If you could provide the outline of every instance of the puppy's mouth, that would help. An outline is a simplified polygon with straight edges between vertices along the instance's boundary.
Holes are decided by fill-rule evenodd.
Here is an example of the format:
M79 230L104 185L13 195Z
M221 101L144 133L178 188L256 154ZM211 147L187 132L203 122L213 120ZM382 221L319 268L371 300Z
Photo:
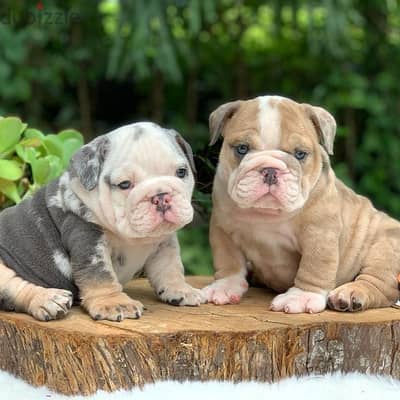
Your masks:
M176 208L176 199L174 199L174 196L167 192L162 192L155 195L150 198L150 203L153 205L149 208L151 213L156 213L156 217L155 220L160 224L165 222L170 224L179 225L180 220L179 215Z
M179 218L172 208L172 206L171 206L167 209L162 211L158 210L157 209L159 220L159 224L168 224L179 225Z
M278 195L270 190L269 191L255 198L251 208L255 208L263 212L268 213L277 213L282 211L283 205L281 199L277 196Z
M149 196L144 196L139 202L132 204L129 213L129 226L135 231L137 235L144 236L158 236L176 231L191 221L193 217L193 209L190 202L184 195L178 193L164 192L159 192L155 195Z
M279 169L263 165L254 168L239 172L232 183L230 192L232 199L236 202L239 207L246 208L263 209L266 213L273 214L278 214L283 211L288 211L294 203L295 204L300 192L299 177L287 168L283 169Z

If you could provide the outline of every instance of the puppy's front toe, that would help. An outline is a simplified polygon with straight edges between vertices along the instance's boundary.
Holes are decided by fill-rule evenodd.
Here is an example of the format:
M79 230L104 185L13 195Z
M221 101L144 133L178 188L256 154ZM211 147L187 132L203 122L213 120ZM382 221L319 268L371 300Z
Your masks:
M144 308L141 302L134 300L124 293L115 293L117 294L101 296L83 300L83 305L86 309L91 317L96 320L107 320L120 322L125 319L137 319L141 317Z
M279 295L274 298L272 302L270 307L272 311L282 311L286 313L317 313L323 311L326 307L326 296L318 293L304 291L298 288L291 288L285 293Z
M214 282L208 286L202 289L203 292L206 297L208 302L216 305L231 304L236 304L240 303L241 298L248 288L248 284L246 280L241 276L233 276L218 280Z
M187 284L182 285L184 286L176 286L172 285L159 289L157 294L161 300L171 305L178 306L198 306L206 302L207 300L201 290L194 288Z
M28 307L28 313L38 320L46 321L63 318L71 308L73 301L73 296L70 291L59 289L49 289L41 288L32 298Z
M356 282L350 282L352 283L345 284L330 292L328 299L328 306L332 309L338 311L346 311L355 312L360 311L367 308L367 302L368 296L362 289L358 288Z

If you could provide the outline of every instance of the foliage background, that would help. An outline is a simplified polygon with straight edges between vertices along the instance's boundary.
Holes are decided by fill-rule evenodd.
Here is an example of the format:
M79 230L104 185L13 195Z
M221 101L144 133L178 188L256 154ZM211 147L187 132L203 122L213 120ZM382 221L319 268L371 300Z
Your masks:
M339 126L334 155L332 162L338 175L359 192L370 197L378 208L400 218L400 82L400 9L398 0L268 0L165 0L41 1L3 0L0 7L0 115L18 115L25 121L47 132L55 132L71 126L84 133L86 141L113 128L128 122L149 119L180 130L194 147L199 173L195 203L200 212L193 225L180 233L183 256L188 272L205 273L210 271L211 260L207 243L207 221L210 204L209 195L218 148L208 148L207 122L209 113L221 103L234 99L272 93L323 106L334 114Z

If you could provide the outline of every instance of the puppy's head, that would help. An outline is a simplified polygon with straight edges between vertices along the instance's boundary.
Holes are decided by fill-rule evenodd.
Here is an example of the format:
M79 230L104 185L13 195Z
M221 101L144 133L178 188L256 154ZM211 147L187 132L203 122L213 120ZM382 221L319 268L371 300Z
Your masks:
M117 234L126 238L145 237L157 237L173 232L191 221L193 216L191 197L194 186L194 166L192 153L190 147L176 131L164 129L153 123L143 122L125 126L97 138L79 150L73 157L70 165L71 187L76 194L95 215L100 224Z
M336 130L335 120L326 110L306 104L300 104L286 98L275 96L265 96L246 101L235 101L222 105L210 115L211 145L215 143L219 136L223 134L224 140L220 155L218 173L227 184L228 193L237 205L243 208L261 208L272 214L278 214L282 212L292 212L303 207L320 176L323 168L329 168L329 154L333 154L333 143Z

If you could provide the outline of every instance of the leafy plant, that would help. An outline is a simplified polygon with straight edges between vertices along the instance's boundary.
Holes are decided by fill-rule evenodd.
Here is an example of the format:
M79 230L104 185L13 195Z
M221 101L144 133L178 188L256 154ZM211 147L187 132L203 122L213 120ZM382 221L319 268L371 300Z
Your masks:
M73 153L83 145L83 137L78 131L71 129L64 130L56 134L45 135L37 129L30 128L17 117L10 117L4 118L0 117L0 209L19 202L34 192L39 188L57 177L65 170Z

